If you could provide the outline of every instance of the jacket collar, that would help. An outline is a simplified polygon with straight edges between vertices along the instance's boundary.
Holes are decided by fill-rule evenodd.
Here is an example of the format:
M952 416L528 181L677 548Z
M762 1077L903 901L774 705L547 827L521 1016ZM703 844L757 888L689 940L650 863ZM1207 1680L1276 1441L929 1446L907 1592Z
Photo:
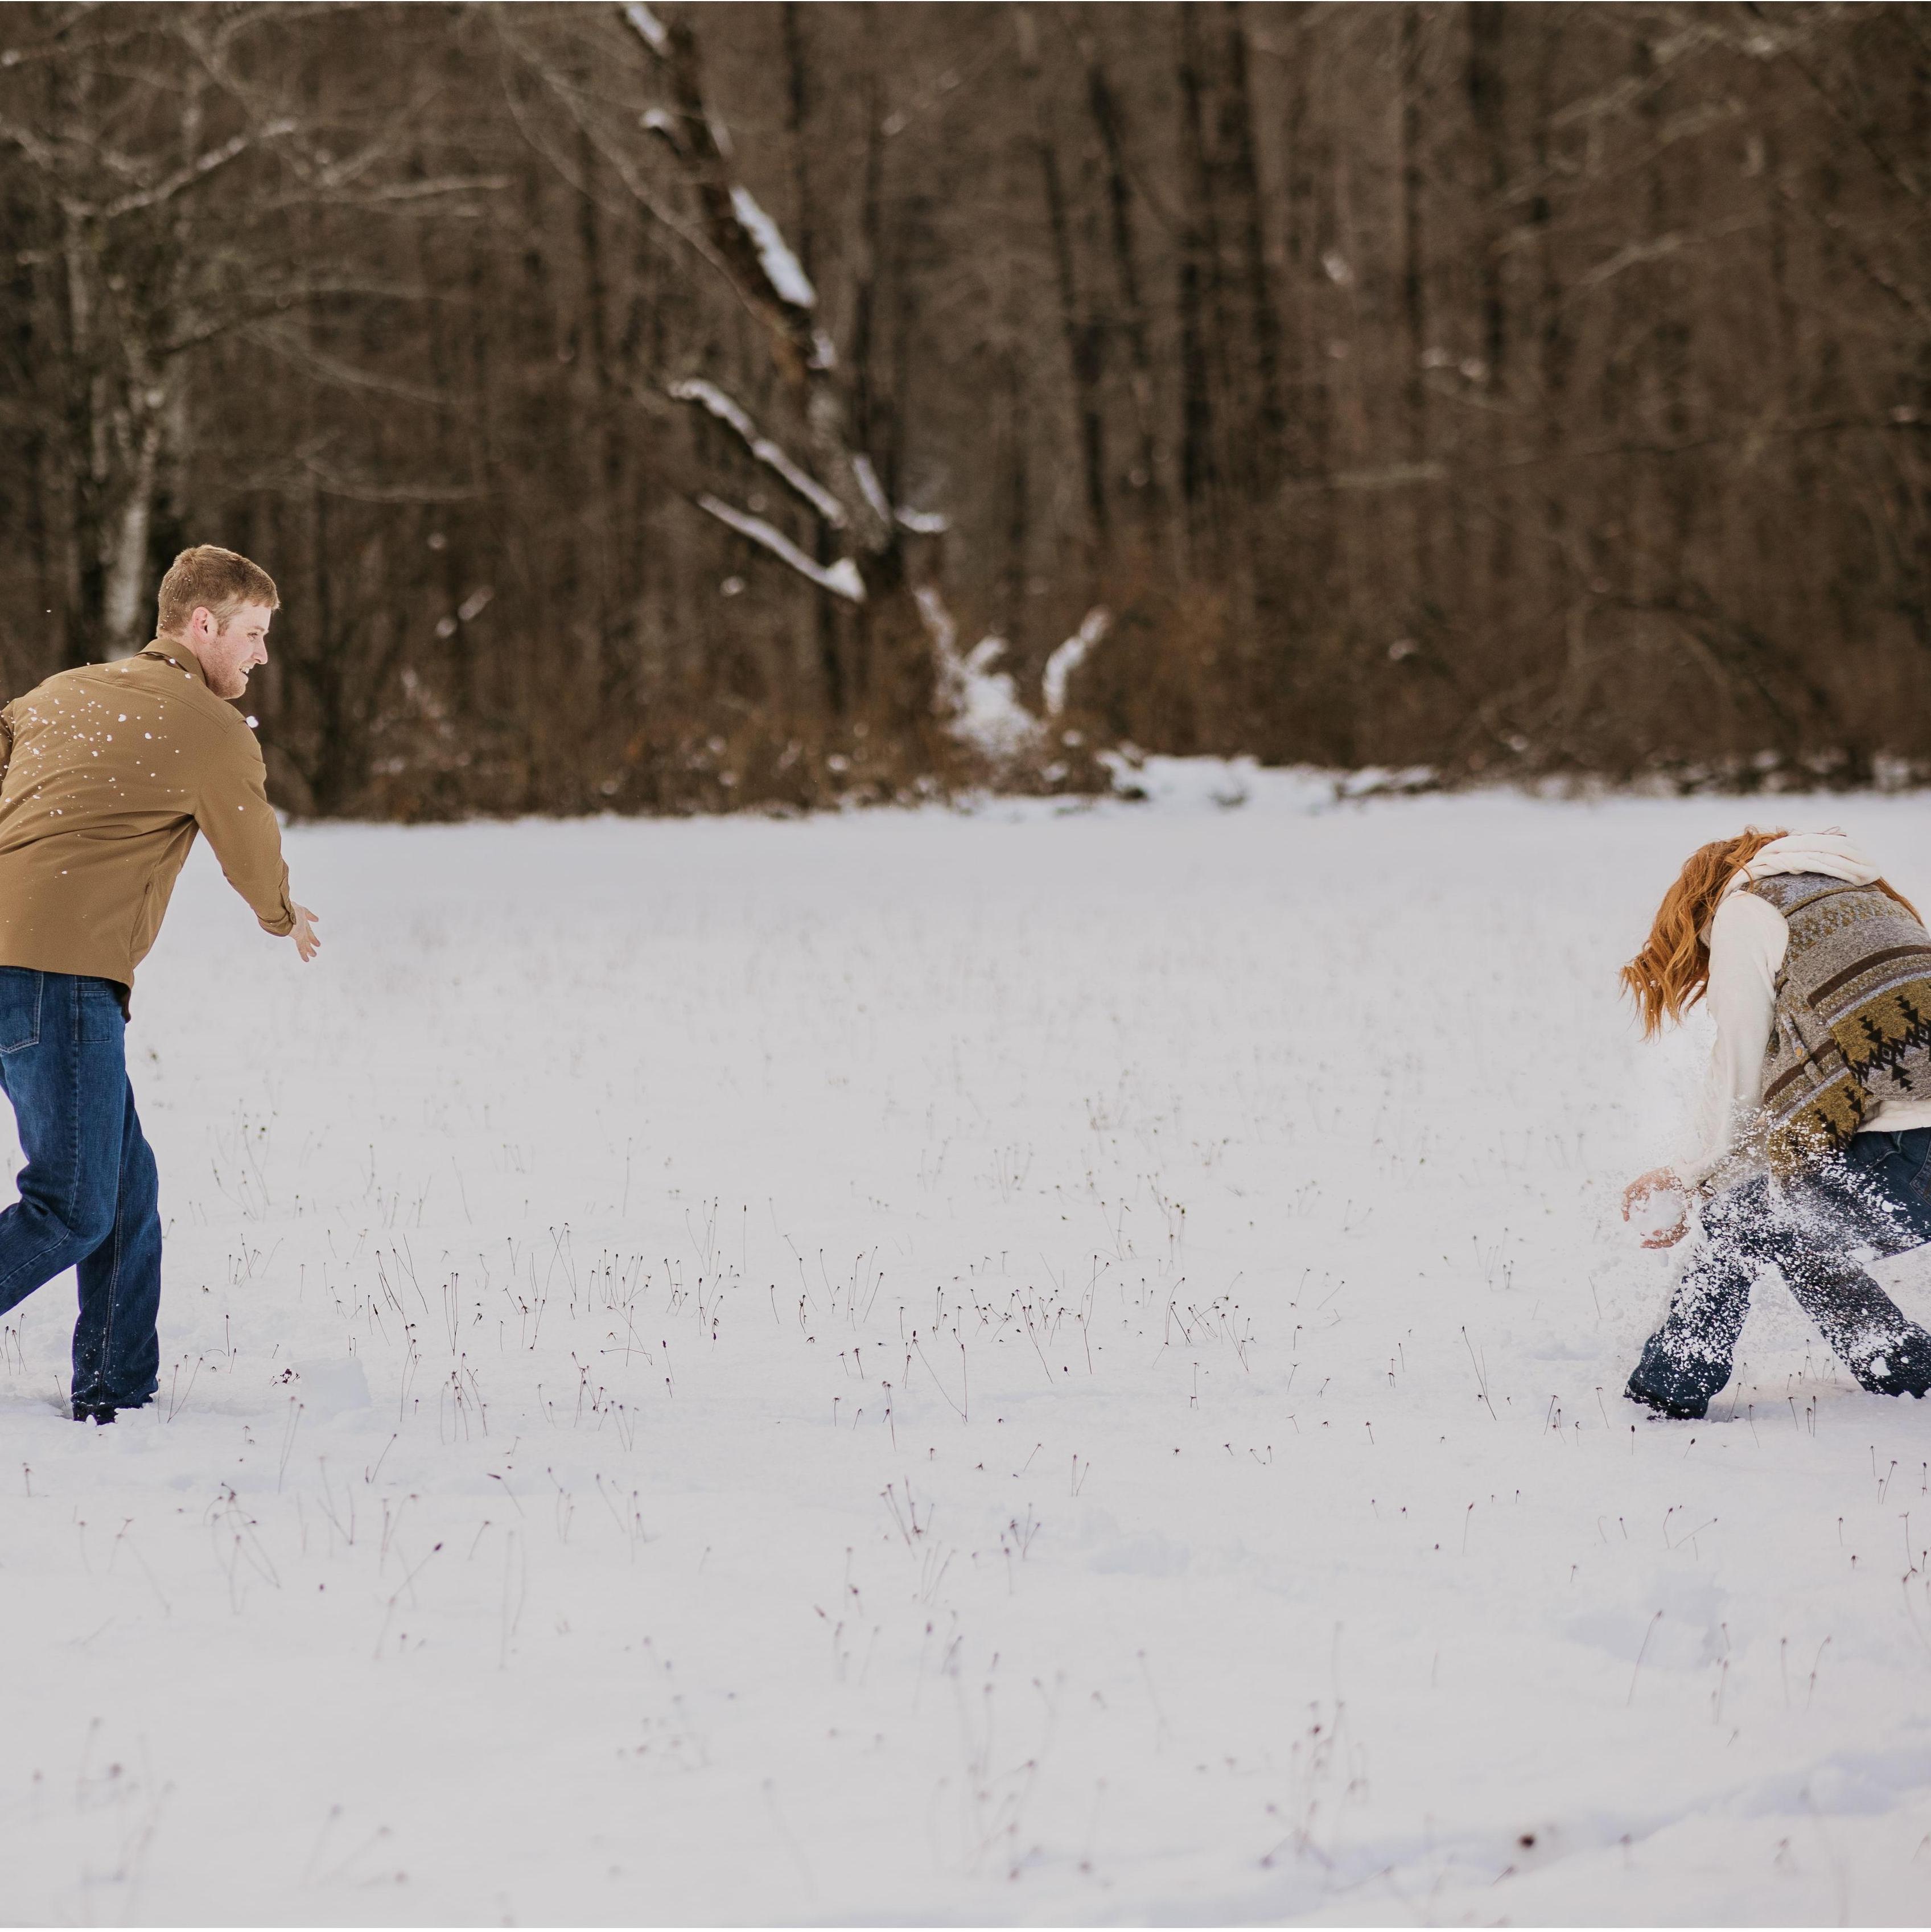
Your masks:
M205 672L193 650L181 641L170 638L157 638L148 644L139 655L149 656L172 664L188 674L205 689L210 688Z

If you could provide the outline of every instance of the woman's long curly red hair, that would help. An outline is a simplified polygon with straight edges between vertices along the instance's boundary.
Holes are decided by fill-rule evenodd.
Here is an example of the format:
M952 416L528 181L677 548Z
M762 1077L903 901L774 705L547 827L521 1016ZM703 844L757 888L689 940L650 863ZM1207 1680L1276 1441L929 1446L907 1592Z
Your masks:
M1711 958L1705 934L1729 881L1768 844L1788 834L1782 829L1767 830L1751 827L1735 837L1711 842L1693 851L1662 900L1646 944L1621 971L1621 985L1636 1002L1642 1015L1645 1039L1659 1032L1666 1018L1675 1022L1704 996L1708 984ZM1917 917L1916 908L1881 878L1873 884Z

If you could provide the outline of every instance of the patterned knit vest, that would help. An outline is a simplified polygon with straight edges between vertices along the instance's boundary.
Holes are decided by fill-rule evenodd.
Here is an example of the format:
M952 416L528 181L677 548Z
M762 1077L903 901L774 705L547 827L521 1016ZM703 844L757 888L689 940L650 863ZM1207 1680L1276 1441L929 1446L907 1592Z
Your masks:
M1906 908L1882 892L1818 874L1771 875L1743 888L1777 908L1789 926L1789 946L1776 983L1774 1015L1765 1064L1762 1104L1765 1151L1773 1170L1789 1172L1847 1143L1882 1100L1931 1098L1931 934Z

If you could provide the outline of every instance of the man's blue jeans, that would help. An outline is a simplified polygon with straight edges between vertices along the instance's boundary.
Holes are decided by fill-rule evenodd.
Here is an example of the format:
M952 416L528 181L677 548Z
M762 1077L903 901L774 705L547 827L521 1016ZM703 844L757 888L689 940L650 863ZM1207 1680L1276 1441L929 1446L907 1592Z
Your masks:
M161 1244L156 1163L141 1130L126 1067L121 990L108 980L0 966L0 1084L13 1106L26 1164L17 1178L19 1200L0 1213L0 1315L70 1267L77 1272L79 1311L73 1340L72 1399L76 1407L133 1408L151 1399L157 1385Z
M1857 1250L1873 1258L1894 1256L1931 1240L1931 1130L1858 1134L1829 1163L1780 1184L1759 1176L1720 1196L1704 1210L1696 1246L1661 1327L1648 1340L1628 1388L1637 1399L1661 1399L1698 1415L1727 1382L1756 1276L1766 1264L1777 1264L1795 1298L1864 1389L1876 1394L1923 1395L1931 1385L1931 1334L1905 1316L1864 1268Z

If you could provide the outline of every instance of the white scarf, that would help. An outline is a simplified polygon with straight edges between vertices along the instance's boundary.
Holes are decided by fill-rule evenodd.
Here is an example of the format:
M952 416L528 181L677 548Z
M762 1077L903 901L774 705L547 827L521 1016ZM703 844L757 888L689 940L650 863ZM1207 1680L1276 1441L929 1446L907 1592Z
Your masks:
M1869 885L1881 876L1880 871L1857 852L1843 830L1834 828L1822 832L1796 832L1775 839L1765 847L1729 880L1722 896L1726 898L1753 880L1779 874L1817 874L1859 885Z

